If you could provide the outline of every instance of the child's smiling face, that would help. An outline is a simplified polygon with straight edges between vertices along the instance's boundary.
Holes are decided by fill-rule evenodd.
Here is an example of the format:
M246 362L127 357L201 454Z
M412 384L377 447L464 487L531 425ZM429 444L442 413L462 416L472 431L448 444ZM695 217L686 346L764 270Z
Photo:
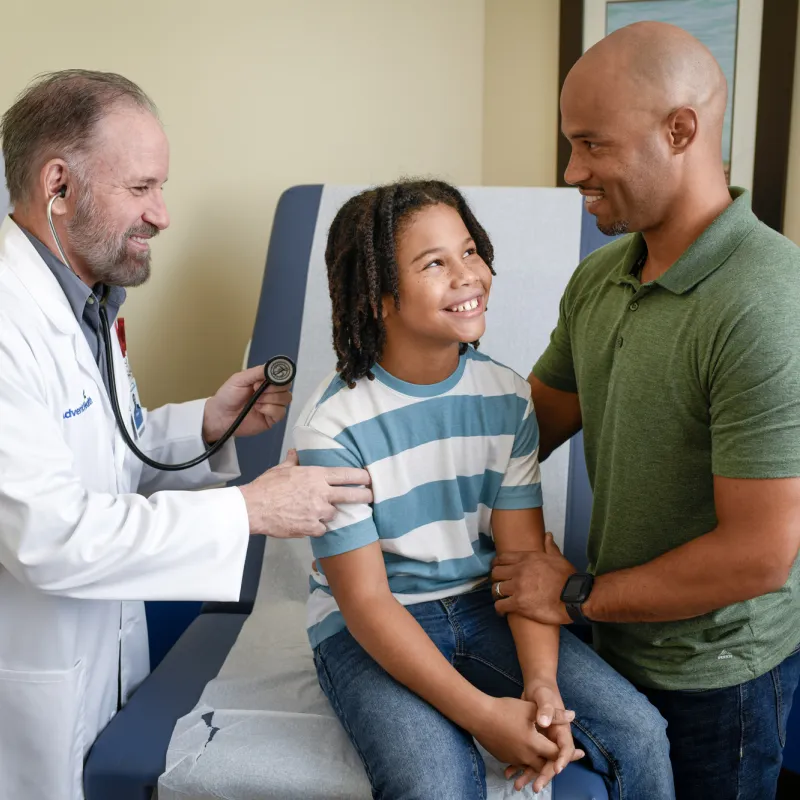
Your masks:
M404 337L438 346L478 340L485 332L485 312L492 281L491 271L476 250L476 245L457 210L446 204L436 204L416 212L400 226L395 245L401 308L395 308L392 297L384 298L385 325L388 337Z

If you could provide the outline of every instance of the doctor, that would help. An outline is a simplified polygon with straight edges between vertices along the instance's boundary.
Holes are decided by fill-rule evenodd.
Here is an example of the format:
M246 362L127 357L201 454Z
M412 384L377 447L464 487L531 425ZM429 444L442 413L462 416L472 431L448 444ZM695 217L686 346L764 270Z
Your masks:
M301 468L291 459L244 487L188 491L236 477L239 471L231 442L207 463L184 472L160 472L144 466L125 445L115 425L108 393L108 372L99 331L98 306L103 299L113 325L128 288L145 282L150 270L150 240L170 223L161 191L168 173L168 144L151 101L136 85L118 75L72 71L48 75L29 88L3 116L1 130L12 213L0 226L0 797L24 800L81 800L83 760L92 742L149 671L143 600L238 599L249 533L284 537L322 534L338 503L371 502L366 471ZM226 430L262 379L259 367L236 374L212 398L138 413L135 384L129 376L120 325L111 343L122 414L143 451L164 462L192 459ZM260 433L283 418L291 395L271 386L238 429L243 435ZM65 196L53 203L54 224L73 272L61 261L45 215L49 200L66 186Z

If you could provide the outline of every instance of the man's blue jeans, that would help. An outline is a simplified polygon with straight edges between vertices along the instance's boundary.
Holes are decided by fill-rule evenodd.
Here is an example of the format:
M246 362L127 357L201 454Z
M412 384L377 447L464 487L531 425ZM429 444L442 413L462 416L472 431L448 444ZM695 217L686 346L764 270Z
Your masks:
M800 677L800 648L774 669L756 679L729 688L701 691L679 691L643 690L667 720L677 799L683 800L771 800L775 797L792 698Z
M375 797L384 800L474 800L486 797L484 763L471 736L386 673L345 630L323 641L315 650L317 672L323 690L362 759ZM644 696L573 635L562 629L557 681L566 707L577 712L572 731L577 744L587 753L585 763L603 776L613 800L669 800L675 796L664 720ZM442 653L464 677L481 690L494 696L520 697L524 684L508 622L496 614L488 586L467 594L407 607Z

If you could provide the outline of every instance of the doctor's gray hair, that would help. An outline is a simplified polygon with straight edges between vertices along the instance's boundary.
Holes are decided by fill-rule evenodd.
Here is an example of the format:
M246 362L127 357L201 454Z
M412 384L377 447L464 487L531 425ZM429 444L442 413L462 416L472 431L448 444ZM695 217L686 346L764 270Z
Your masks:
M12 205L23 204L29 199L39 172L45 163L52 158L63 158L72 170L82 176L84 163L98 122L119 103L131 103L158 117L156 106L142 89L123 76L113 73L73 69L41 75L22 92L0 121L0 135L5 163L6 181Z

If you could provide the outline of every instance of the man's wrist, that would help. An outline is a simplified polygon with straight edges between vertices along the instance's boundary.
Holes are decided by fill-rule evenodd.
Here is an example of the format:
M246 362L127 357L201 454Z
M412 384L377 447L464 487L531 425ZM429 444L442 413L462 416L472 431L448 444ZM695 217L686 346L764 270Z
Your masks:
M208 446L213 445L219 438L218 432L212 427L211 422L213 411L209 412L209 405L211 402L211 398L206 400L204 408L201 432L203 442Z
M250 534L259 533L264 533L260 528L258 521L259 516L256 509L257 504L256 499L256 492L252 484L247 484L237 487L243 497L247 514L249 528Z
M603 583L602 578L596 577L593 584L592 590L588 598L582 605L582 612L585 617L593 622L601 622L602 587Z
M209 400L207 399L204 405L204 407L201 428L201 436L204 442L208 445L209 441L212 436L209 426Z

